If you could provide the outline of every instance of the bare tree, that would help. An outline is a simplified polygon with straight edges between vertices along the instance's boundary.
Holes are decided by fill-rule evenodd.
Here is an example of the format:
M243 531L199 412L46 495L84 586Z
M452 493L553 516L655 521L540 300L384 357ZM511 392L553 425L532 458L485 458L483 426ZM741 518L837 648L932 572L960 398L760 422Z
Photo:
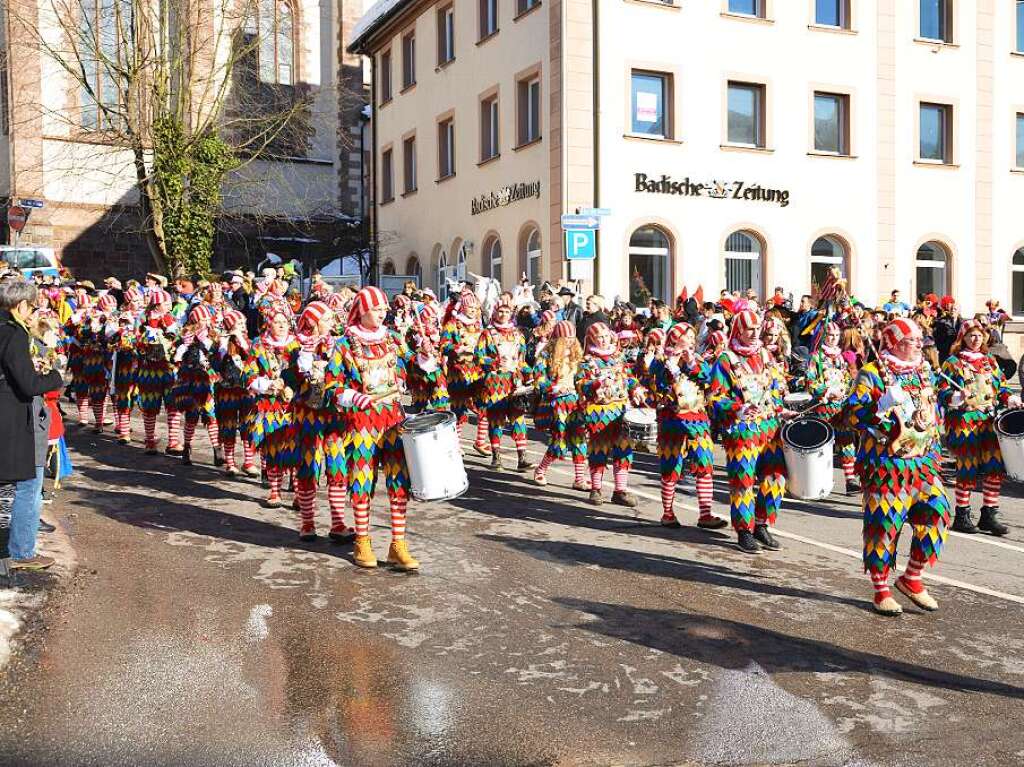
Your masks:
M261 57L261 41L279 33L280 20L261 18L259 0L7 0L12 42L43 56L67 82L69 97L62 103L39 103L48 121L63 124L72 138L86 132L131 168L121 169L99 163L94 173L127 171L138 196L144 234L157 269L174 276L208 268L217 216L221 213L223 181L230 175L241 183L256 183L243 172L246 165L262 158L303 156L313 131L310 116L312 99L309 86L297 85L287 64ZM269 63L274 77L262 77Z

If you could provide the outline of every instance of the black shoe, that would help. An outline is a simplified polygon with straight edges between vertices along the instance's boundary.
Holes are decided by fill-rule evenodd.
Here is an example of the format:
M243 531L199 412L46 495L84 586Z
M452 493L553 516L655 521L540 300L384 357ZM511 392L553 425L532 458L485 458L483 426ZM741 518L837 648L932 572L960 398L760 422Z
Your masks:
M955 516L951 528L954 531L966 534L976 534L980 532L971 519L971 510L969 506L959 506L955 508Z
M851 480L846 483L846 490L845 492L847 496L853 496L860 495L862 491L862 486L857 480Z
M183 449L178 447L166 447L164 453L170 456L178 457L183 455Z
M772 551L777 551L781 549L781 546L771 533L767 524L759 524L755 526L754 538L766 549Z
M42 519L40 519L38 528L39 532L46 533L51 533L55 531L56 527Z
M221 447L218 447L213 450L214 467L220 467L224 465L225 461L223 450Z
M740 550L746 553L752 554L761 552L761 546L750 531L746 530L740 530L738 534L737 544Z
M181 455L182 459L182 463L189 466L193 465L191 457L191 447L185 447L182 451Z
M983 506L981 509L981 516L977 527L981 530L989 533L994 536L1000 537L1004 536L1009 532L1009 528L998 520L998 515L999 511L998 507L988 506Z
M494 451L491 458L490 467L493 469L499 470L503 468L501 462L499 451Z
M303 542L314 542L318 540L318 536L316 532L309 532L305 533L300 533L299 540Z
M517 472L522 473L526 472L534 467L534 464L528 460L524 454L520 454L518 458L518 462L516 470Z
M355 529L349 528L344 532L331 530L328 534L329 539L336 544L345 544L354 542L356 536Z

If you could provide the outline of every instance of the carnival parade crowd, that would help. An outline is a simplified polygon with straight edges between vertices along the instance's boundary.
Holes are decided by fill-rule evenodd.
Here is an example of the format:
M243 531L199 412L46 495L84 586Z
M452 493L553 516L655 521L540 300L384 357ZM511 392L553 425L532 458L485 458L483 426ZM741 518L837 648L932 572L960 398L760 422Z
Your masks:
M966 533L1007 534L997 512L1004 469L994 423L1001 410L1022 407L991 349L1006 318L995 302L975 318L961 318L952 297L925 296L911 308L896 294L875 309L852 298L835 272L794 307L781 289L766 301L723 291L716 302L683 292L672 307L657 300L639 308L590 295L581 308L571 285L487 292L455 284L444 301L412 284L391 301L376 287L334 289L314 275L305 300L297 297L276 269L258 277L237 272L211 282L179 281L172 289L161 275L148 275L143 284L109 279L100 290L88 282L42 285L30 328L41 346L35 357L39 370L67 367L68 391L79 421L101 432L110 422L120 443L132 441L132 412L141 413L145 452L158 453L157 421L166 418L165 452L191 464L197 431L210 441L215 463L228 475L263 476L268 507L293 504L303 542L317 537L317 495L325 491L332 541L353 545L354 564L369 569L378 564L370 536L370 502L381 477L388 501L392 536L385 562L400 571L419 569L404 536L411 477L402 442L406 412L451 411L460 426L476 421L475 449L502 471L502 439L507 433L517 453L514 468L542 486L553 463L569 461L581 502L637 506L628 479L637 443L650 442L661 466L662 526L679 527L674 496L683 477L694 477L700 529L733 528L739 550L752 554L781 548L772 531L788 485L782 433L786 424L812 416L830 425L848 494L863 497L863 559L879 614L896 615L902 611L890 588L900 532L909 523L910 557L894 588L924 611L938 608L921 579L924 566L937 564L950 528ZM725 448L730 519L713 514L714 442ZM528 458L528 418L548 442L536 466ZM955 462L955 504L950 506L940 473L945 456ZM979 522L972 520L971 493L980 481L983 498Z

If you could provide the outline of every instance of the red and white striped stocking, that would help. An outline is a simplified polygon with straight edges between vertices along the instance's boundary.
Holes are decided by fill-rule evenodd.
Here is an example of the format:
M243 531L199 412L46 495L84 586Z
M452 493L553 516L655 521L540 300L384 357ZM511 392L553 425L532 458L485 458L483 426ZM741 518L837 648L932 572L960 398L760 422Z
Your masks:
M345 522L345 515L347 495L347 488L345 482L331 482L329 481L327 485L327 495L331 518L331 531L341 531L346 527Z
M282 482L283 478L282 474L282 470L279 466L267 465L267 478L269 489L269 500L278 501L281 499Z
M146 449L154 449L156 446L156 423L157 413L149 411L143 411L143 417L145 436L145 445Z
M998 507L999 505L1002 480L1001 476L988 475L984 477L982 484L983 505L990 507Z
M214 450L220 447L219 426L216 418L211 418L208 422L206 427L211 446Z
M534 475L536 479L543 479L546 475L547 470L555 462L555 457L550 453L546 452L537 467Z
M392 538L396 541L404 539L406 530L407 497L396 495L390 498L390 506Z
M97 402L93 402L92 406L95 422L95 429L102 429L106 414L106 400L105 398Z
M186 418L184 428L184 445L186 448L190 448L192 443L197 426L197 421Z
M676 482L669 479L661 478L661 498L663 510L663 514L662 521L669 522L675 520L674 509L674 499L676 492Z
M223 443L225 464L226 468L235 470L236 466L235 458L236 438L226 438Z
M623 463L615 463L613 466L614 486L615 492L627 492L628 474L629 468Z
M370 519L369 498L364 496L352 498L352 508L353 512L355 529L357 536L369 536L369 531Z
M590 468L591 489L595 491L600 492L602 488L603 478L605 471L605 465L595 465Z
M170 410L167 413L168 441L168 447L174 449L181 449L183 438L182 423L183 425L183 415L180 411Z
M251 440L243 439L243 468L248 469L254 468L255 462L256 450Z
M709 474L704 474L696 477L696 488L698 503L700 517L705 518L711 515L711 509L713 497L713 477Z
M889 568L887 566L881 573L871 572L870 575L874 591L874 600L875 604L879 604L885 599L891 597L891 592L888 585Z
M76 402L78 413L78 422L83 425L87 423L88 419L89 403L89 398L85 395L79 395L76 400Z
M855 459L853 456L844 456L841 457L841 464L845 479L848 484L856 480Z
M925 563L916 558L913 551L904 573L901 578L903 582L911 592L916 594L925 590L922 580L922 573Z
M958 507L969 506L971 501L971 493L975 484L973 480L966 480L957 478L955 489L955 505Z
M574 483L580 486L589 485L589 479L587 469L587 463L585 458L581 456L575 456L573 459L574 479Z
M300 532L305 533L315 531L316 495L316 481L312 478L298 479L295 492L299 507L301 526Z

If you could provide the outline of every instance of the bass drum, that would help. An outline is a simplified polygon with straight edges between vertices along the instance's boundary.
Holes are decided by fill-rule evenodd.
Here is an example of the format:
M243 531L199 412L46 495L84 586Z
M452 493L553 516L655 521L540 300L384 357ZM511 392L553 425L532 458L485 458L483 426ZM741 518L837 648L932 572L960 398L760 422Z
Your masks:
M623 421L627 435L638 449L650 449L657 445L657 411L651 408L629 408L624 412Z
M828 497L833 490L834 484L833 462L834 430L828 422L816 417L807 417L788 422L782 427L781 436L787 472L787 492L797 498L807 500L819 500Z
M409 471L412 497L422 501L449 500L459 497L467 491L469 484L463 461L455 415L449 412L426 411L407 419L403 426L403 449Z
M1015 481L1024 481L1024 409L1015 409L1004 412L995 420L995 430L1005 469L1008 476Z

